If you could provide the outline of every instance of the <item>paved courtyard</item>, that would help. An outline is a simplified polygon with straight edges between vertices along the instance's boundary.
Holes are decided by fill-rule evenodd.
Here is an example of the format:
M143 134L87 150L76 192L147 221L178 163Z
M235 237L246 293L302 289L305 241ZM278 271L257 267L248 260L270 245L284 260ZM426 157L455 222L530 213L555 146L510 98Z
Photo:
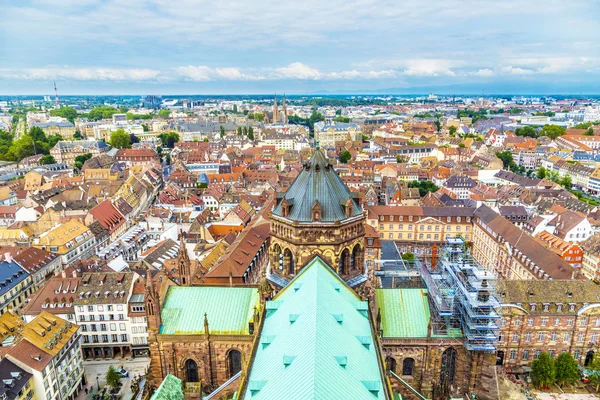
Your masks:
M129 358L121 359L117 359L110 360L90 361L84 361L84 366L87 382L88 394L86 395L83 389L77 399L80 400L92 399L92 394L97 392L99 383L102 389L105 384L105 376L110 364L116 368L121 367L129 372L129 377L121 380L123 385L122 400L130 400L133 396L130 386L133 378L137 375L144 375L150 363L150 358L137 358L133 359ZM94 391L90 393L89 389L93 386Z

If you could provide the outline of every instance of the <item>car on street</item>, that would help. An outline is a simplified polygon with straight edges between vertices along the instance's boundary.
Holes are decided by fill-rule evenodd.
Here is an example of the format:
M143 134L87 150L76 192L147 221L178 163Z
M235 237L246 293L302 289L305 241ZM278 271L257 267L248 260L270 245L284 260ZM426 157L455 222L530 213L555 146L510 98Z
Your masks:
M123 378L127 378L129 377L129 373L123 368L120 367L116 369L116 372Z

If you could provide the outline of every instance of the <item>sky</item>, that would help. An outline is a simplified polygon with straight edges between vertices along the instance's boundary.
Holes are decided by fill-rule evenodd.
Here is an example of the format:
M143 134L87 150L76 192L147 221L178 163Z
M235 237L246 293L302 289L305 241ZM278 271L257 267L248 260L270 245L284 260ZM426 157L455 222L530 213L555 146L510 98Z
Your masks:
M303 0L299 1L245 0L1 0L0 5L0 94L52 94L55 80L61 94L149 94L320 93L462 93L485 94L523 93L554 94L599 94L600 87L600 2L595 0L501 0Z

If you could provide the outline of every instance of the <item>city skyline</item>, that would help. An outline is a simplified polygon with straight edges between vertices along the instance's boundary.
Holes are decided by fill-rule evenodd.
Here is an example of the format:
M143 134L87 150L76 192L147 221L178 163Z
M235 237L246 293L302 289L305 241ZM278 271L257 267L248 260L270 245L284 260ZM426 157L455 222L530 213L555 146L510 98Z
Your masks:
M320 3L284 4L273 2L230 2L218 5L184 1L171 8L156 1L134 1L124 10L114 1L75 1L32 0L3 4L0 9L6 21L0 29L0 54L6 55L0 68L0 94L51 94L54 79L62 94L200 93L215 94L259 94L285 90L289 93L421 93L432 91L444 94L461 93L478 94L485 93L600 94L600 69L599 44L592 40L600 25L593 17L596 5L586 1L572 2L567 6L560 2L505 2L497 5L479 1L388 4L378 2L330 3L325 7Z

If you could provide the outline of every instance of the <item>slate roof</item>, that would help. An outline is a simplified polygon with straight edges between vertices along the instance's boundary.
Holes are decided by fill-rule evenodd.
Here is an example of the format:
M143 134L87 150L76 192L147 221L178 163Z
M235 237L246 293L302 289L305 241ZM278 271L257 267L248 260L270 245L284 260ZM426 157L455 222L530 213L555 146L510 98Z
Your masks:
M209 325L210 334L249 335L249 324L253 319L254 309L259 303L259 296L257 288L247 287L229 287L203 286L185 287L173 286L168 289L165 302L161 311L162 325L160 329L160 334L170 335L185 334L203 334L205 330L204 325L204 315L206 312Z
M30 379L33 375L25 371L6 358L5 358L0 361L0 378L3 382L3 384L0 388L0 397L8 399L16 399L28 391L25 389L22 394L19 393ZM33 388L29 389L33 391Z
M273 214L283 218L282 203L285 198L290 206L289 214L286 218L294 221L305 222L312 222L312 208L317 203L321 206L321 222L331 222L344 220L348 218L345 212L345 205L348 199L352 199L353 207L353 216L361 215L362 211L348 188L340 178L322 152L317 150L310 160L304 164L303 168L286 192L282 196L273 210Z
M339 399L368 400L388 398L381 367L367 311L368 305L332 271L322 259L315 257L274 299L266 304L266 314L255 355L249 371L247 385L241 389L243 399L259 400L264 399Z
M0 264L0 296L3 296L8 293L19 284L24 281L30 276L18 263L13 260L10 262L3 260ZM23 291L25 288L23 286Z

